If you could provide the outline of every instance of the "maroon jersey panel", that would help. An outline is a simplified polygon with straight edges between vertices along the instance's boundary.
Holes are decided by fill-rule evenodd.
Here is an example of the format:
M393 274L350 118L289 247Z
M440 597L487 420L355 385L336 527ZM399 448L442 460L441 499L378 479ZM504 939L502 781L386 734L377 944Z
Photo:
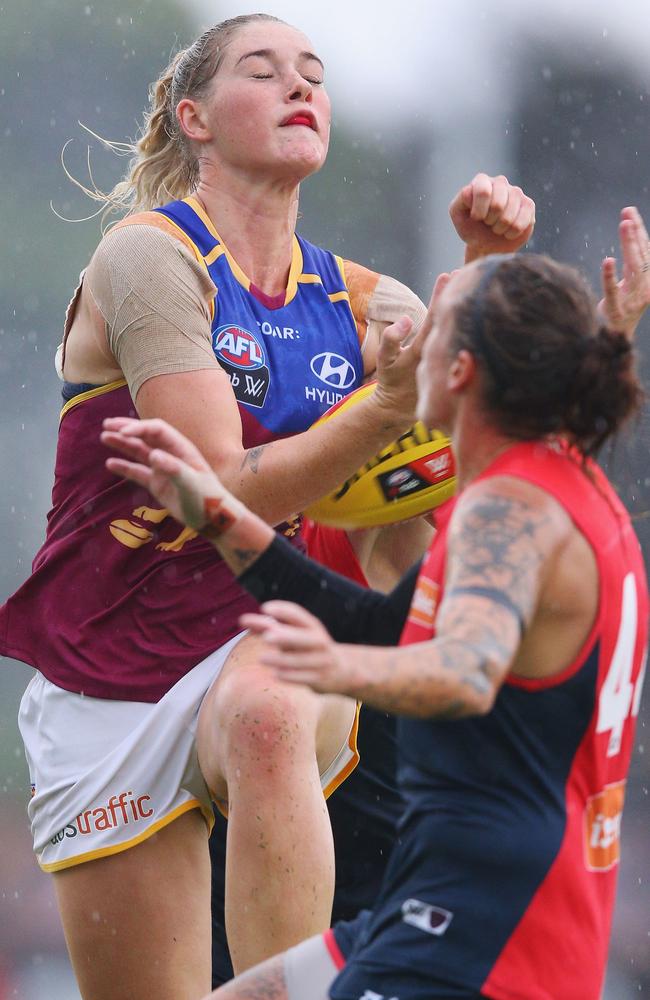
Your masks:
M242 589L212 546L175 521L148 492L109 473L103 465L108 453L98 443L104 417L136 414L127 387L121 383L109 391L88 393L65 412L60 427L52 502L45 542L33 561L33 574L0 611L0 647L3 653L31 664L58 686L95 697L155 702L185 673L239 631L238 615L257 606ZM248 437L255 439L255 428L247 426Z

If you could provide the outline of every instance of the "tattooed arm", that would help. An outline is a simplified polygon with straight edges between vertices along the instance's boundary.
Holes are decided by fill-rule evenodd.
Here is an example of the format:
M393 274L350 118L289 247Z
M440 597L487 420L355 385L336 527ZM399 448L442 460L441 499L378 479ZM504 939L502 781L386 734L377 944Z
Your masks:
M264 615L245 615L245 624L264 636L269 647L263 658L286 681L307 684L315 690L350 695L384 711L418 717L454 718L488 712L518 653L524 634L534 620L540 597L555 556L572 530L567 515L549 495L528 483L503 476L474 484L465 492L453 515L449 536L445 595L436 617L436 636L432 641L391 649L334 644L320 623L304 610L283 602L269 602L263 606Z

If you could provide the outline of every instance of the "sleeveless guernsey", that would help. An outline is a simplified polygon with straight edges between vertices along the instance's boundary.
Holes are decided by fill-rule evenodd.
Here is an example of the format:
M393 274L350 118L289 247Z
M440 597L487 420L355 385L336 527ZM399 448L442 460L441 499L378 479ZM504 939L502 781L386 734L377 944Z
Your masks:
M0 610L0 652L31 664L56 685L91 697L156 702L180 677L239 631L239 614L256 607L209 544L175 521L147 492L106 472L99 436L104 417L137 415L124 379L104 386L72 387L61 415L52 500L45 542L34 559L32 575ZM250 285L196 200L186 199L158 209L190 242L217 287L212 320L212 343L216 357L229 376L240 409L245 449L307 429L331 404L361 384L363 372L359 338L340 258L296 237L288 285L283 302L271 300ZM280 528L297 543L298 523Z
M598 1000L604 976L620 848L620 824L646 656L648 596L641 552L628 515L601 471L560 446L529 443L514 446L497 459L479 478L506 475L524 479L547 491L563 506L594 551L599 572L600 600L596 619L579 657L558 675L536 680L509 675L488 716L445 722L399 719L400 785L408 804L400 833L401 845L391 861L382 893L353 961L330 992L338 1000L352 995L365 970L384 968L387 996L447 997L463 990L503 1000ZM447 526L439 531L422 566L401 644L423 642L435 636L435 614L443 595Z

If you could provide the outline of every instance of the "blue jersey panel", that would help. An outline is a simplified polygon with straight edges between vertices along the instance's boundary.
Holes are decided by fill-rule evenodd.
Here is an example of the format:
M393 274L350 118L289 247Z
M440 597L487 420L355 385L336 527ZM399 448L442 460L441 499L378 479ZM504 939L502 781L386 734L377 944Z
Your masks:
M225 248L186 202L175 202L158 210L173 221L188 234L204 257L209 257L208 270L218 290L212 327L212 341L215 355L228 374L238 403L266 430L269 439L301 432L310 426L331 406L363 382L363 367L356 326L342 274L334 255L301 239L294 242L293 282L284 305L273 309L263 303L233 271Z

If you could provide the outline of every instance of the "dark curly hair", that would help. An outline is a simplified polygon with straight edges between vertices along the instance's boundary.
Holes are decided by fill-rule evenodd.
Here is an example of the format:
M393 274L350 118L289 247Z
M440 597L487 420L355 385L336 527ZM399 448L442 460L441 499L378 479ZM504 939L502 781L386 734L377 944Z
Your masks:
M467 349L480 360L486 406L502 431L512 437L527 440L553 435L563 435L586 455L594 454L640 406L644 395L636 374L634 353L628 337L605 326L599 318L593 293L579 272L544 255L522 254L484 260L478 284L455 309L455 332L451 346L454 351Z

